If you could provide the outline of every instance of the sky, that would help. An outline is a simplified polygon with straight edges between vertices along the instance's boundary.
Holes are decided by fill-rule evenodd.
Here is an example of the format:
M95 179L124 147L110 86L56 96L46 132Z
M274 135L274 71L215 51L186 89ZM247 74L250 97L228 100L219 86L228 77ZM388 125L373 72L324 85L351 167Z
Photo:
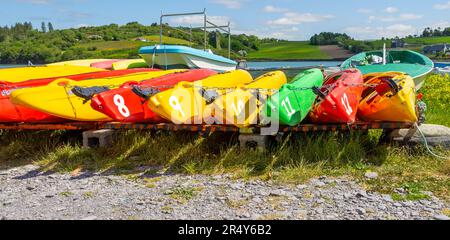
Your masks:
M40 27L42 21L51 22L55 28L59 29L86 26L95 26L113 23L121 24L136 21L146 25L155 22L159 22L160 13L198 12L206 8L209 20L217 24L231 23L233 33L243 33L256 35L260 37L271 37L290 40L307 40L313 35L324 31L331 32L344 32L357 39L378 39L382 37L390 37L420 34L425 27L450 27L450 0L431 0L423 1L401 0L342 0L338 1L328 0L164 0L128 0L124 1L110 0L0 0L0 25L10 25L18 22L31 21L35 27ZM197 26L202 26L201 16L167 18L165 21L172 25Z

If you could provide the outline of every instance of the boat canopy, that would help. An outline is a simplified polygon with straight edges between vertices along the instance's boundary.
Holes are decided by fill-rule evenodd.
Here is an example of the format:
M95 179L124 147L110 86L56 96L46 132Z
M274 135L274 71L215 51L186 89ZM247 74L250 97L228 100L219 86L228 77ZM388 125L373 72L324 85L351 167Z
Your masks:
M143 47L139 50L139 54L186 54L195 56L211 60L225 63L230 64L237 65L237 62L234 61L224 57L216 55L212 53L184 46L174 45L156 45L152 46Z

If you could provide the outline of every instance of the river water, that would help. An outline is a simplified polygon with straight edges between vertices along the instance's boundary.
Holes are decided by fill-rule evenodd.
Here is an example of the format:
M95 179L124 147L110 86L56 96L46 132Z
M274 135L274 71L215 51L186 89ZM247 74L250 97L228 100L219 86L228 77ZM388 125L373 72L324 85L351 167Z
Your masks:
M248 67L253 68L300 68L314 66L334 67L338 66L341 62L331 61L307 61L289 62L276 61L272 62L248 62ZM4 68L21 67L25 65L4 65L0 64L0 68Z

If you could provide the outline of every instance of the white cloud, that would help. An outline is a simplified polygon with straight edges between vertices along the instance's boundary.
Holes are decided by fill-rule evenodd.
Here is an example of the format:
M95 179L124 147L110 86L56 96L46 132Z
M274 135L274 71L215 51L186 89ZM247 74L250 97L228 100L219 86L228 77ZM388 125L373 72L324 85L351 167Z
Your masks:
M385 10L385 12L390 13L394 13L398 12L398 9L394 7L387 7Z
M423 18L423 15L412 14L410 13L404 13L406 14L401 14L393 16L375 16L373 15L369 16L369 21L373 21L390 22L394 22L407 21L421 19Z
M368 26L361 27L353 26L343 29L344 32L355 38L360 39L379 39L385 37L391 38L396 36L403 37L409 35L416 34L417 30L414 26L402 24L395 24L385 27L366 27Z
M373 10L369 9L361 8L356 10L358 13L367 14L373 13Z
M52 1L50 0L16 0L16 2L26 3L37 4L48 4Z
M198 26L198 25L203 26L204 22L204 17L200 15L196 15L198 16L185 16L172 18L170 21L171 23L185 26L189 25ZM227 25L230 21L230 25L235 27L235 24L229 17L225 16L209 16L208 15L207 20L217 25Z
M324 15L308 13L300 13L288 12L283 15L283 17L275 20L268 21L267 24L272 25L297 25L302 23L319 22L334 18L334 16L330 15Z
M242 6L242 1L238 0L211 0L211 2L222 5L227 8L232 9L240 9Z
M450 27L450 22L448 21L438 21L440 22L436 22L429 26L433 29L435 29L439 28L444 29L448 27Z
M436 9L441 10L445 10L450 9L450 1L448 1L448 2L440 4L435 4L433 7Z
M270 5L266 5L268 6L265 6L263 10L265 11L263 12L272 13L277 13L286 12L289 10L284 8L280 8Z

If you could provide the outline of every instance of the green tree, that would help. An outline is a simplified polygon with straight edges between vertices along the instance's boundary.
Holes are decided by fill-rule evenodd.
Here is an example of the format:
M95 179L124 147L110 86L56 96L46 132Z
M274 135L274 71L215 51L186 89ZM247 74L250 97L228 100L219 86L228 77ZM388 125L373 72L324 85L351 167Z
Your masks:
M48 22L48 30L49 32L53 32L54 30L53 26L51 22Z
M46 22L42 22L41 27L41 31L44 33L48 32L47 31L47 27L45 23Z

